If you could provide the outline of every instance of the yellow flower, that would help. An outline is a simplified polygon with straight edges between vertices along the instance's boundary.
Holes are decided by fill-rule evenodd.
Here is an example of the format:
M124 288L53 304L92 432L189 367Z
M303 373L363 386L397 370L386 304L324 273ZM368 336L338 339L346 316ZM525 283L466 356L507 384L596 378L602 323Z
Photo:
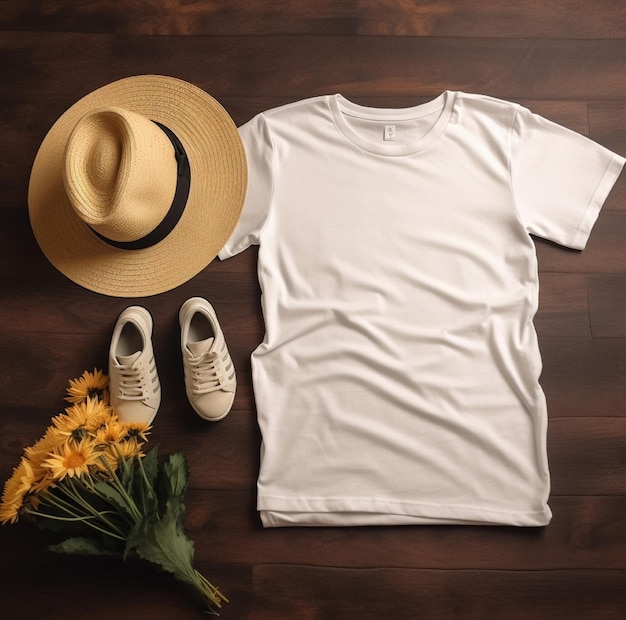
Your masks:
M49 452L61 444L65 442L67 438L65 434L61 432L55 427L51 426L46 431L43 437L40 439L32 446L25 449L25 453L35 468L47 457Z
M123 424L116 419L111 419L104 425L98 428L95 433L95 442L99 445L110 445L118 443L126 436L126 430Z
M120 458L127 459L138 455L140 451L139 443L134 436L129 436L129 432L128 425L121 422L114 416L108 423L97 430L95 434L95 443L99 449L103 450L103 455L111 469L116 471L118 467ZM100 469L108 471L106 466L102 461L99 465Z
M91 415L86 425L86 428L90 435L95 438L98 431L104 428L112 422L116 422L118 419L112 408L108 405L101 403L102 407Z
M104 401L108 403L108 391L109 379L102 371L94 368L93 373L85 371L80 378L70 380L66 400L73 403L79 403L91 399L96 399Z
M84 439L79 442L69 441L56 448L45 461L44 464L50 471L54 480L62 480L67 476L71 477L89 473L90 466L96 466L100 452L95 449L91 441Z
M120 456L125 459L130 459L136 457L142 458L145 456L141 448L141 444L139 444L136 440L132 439L124 442L120 444L116 447Z
M138 443L134 440L122 441L124 442L108 445L104 450L103 455L113 471L116 471L119 465L119 460L128 460L137 457L142 458L144 455ZM104 465L102 465L102 469L106 469Z
M77 441L79 441L85 438L108 419L110 414L108 405L95 399L88 398L86 401L74 404L70 407L66 408L65 413L56 416L52 419L53 425L60 433Z
M147 442L148 440L147 436L149 433L151 428L148 424L140 422L136 422L132 423L123 423L126 430L126 440L133 439L139 442Z
M24 501L24 497L30 492L34 479L34 472L27 459L22 458L18 466L14 468L12 476L6 481L0 507L0 522L3 524L9 521L14 524L18 519L19 513Z
M67 436L62 433L52 425L47 430L44 436L33 445L24 450L25 456L33 470L34 475L33 479L32 488L33 493L38 493L54 485L54 482L49 469L44 466L44 462L48 457L50 452L62 444L67 440Z

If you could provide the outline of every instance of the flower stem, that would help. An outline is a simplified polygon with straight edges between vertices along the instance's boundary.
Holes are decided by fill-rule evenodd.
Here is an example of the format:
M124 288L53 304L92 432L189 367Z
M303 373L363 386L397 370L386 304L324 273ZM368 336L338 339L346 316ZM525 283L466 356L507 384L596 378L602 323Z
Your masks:
M136 520L142 519L143 515L137 506L137 505L133 499L128 493L124 486L123 486L116 473L106 459L102 458L102 460L111 478L112 484L124 499L127 506Z
M84 515L82 516L64 517L40 512L29 508L27 513L35 517L39 517L54 520L70 522L81 522L105 535L122 541L126 540L124 537L104 529L92 522L98 517Z
M186 569L186 581L193 585L202 596L209 606L209 612L219 616L214 607L221 608L223 602L229 603L228 598L220 592L220 590L208 581L198 570L191 568L191 572Z
M212 584L198 571L194 570L196 576L202 586L202 590L214 604L220 607L222 602L228 603L229 599L216 587Z
M103 515L106 514L99 511L94 508L82 497L75 484L71 479L67 479L67 485L60 485L57 487L61 491L68 497L75 502L77 506L81 507L85 510L85 514L90 516L94 519L99 520L106 526L110 528L111 531L107 531L97 528L104 533L119 538L123 533L119 526L116 525ZM93 527L95 527L87 521L84 521ZM118 535L114 535L113 531L117 532Z

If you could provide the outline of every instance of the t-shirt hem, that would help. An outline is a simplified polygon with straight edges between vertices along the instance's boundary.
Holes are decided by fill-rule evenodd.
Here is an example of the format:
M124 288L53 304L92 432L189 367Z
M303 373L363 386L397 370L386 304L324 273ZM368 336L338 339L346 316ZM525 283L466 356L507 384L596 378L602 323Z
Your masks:
M463 505L414 503L382 500L351 500L345 498L341 500L297 499L264 497L259 499L258 508L263 526L267 528L297 526L357 526L380 525L425 525L429 524L472 525L503 525L527 527L539 527L547 525L551 520L552 512L546 503L540 510L496 510L487 508Z

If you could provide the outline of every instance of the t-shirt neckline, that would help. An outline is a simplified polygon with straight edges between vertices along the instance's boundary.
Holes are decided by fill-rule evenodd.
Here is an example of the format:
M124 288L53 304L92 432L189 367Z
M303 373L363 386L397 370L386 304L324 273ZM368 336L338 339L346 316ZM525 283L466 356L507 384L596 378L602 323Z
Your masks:
M446 90L436 98L427 103L405 108L377 108L358 105L350 101L341 94L329 95L328 102L333 118L338 129L349 141L366 151L379 155L390 156L405 156L417 154L432 145L443 133L451 117L456 97L456 92ZM383 122L405 121L435 113L440 112L437 118L430 128L422 137L407 144L390 141L378 141L372 140L355 130L346 119L346 115Z

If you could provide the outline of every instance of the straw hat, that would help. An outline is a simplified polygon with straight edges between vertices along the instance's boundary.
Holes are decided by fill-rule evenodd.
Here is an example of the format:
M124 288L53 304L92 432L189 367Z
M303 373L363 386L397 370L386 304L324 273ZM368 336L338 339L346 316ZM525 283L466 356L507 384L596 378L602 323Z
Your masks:
M170 290L192 278L211 262L228 239L240 216L247 185L247 170L244 150L235 124L218 102L201 89L173 77L145 75L120 79L85 96L62 115L51 128L40 147L32 167L28 195L30 222L38 243L49 261L71 280L88 289L111 296L126 297L148 296Z

